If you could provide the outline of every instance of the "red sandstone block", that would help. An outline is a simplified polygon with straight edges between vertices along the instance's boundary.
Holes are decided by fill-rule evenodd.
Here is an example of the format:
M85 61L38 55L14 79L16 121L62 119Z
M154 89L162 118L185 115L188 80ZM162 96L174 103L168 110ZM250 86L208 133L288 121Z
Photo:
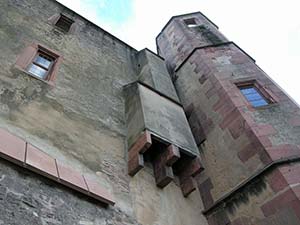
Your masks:
M285 178L282 173L279 169L276 169L271 172L271 173L267 175L267 181L274 192L276 193L282 190L288 186L288 184Z
M269 165L272 161L272 160L269 155L265 150L261 151L260 150L259 157L261 161L264 165Z
M180 181L180 186L184 197L186 197L195 190L196 190L196 187L192 178L190 177L188 178L186 178Z
M221 129L225 129L226 128L234 121L241 116L240 111L239 113L238 109L233 109L233 111L229 113L225 116L224 116L222 121L219 125Z
M286 166L286 168L283 167L279 169L282 173L283 176L288 184L293 185L291 184L296 184L300 183L300 167L298 166L294 166L288 165L290 166Z
M147 150L148 150L152 143L151 134L148 130L144 131L135 143L129 150L128 155L129 161L133 158L139 153L143 153Z
M83 176L87 185L89 191L89 195L96 199L97 199L102 202L109 205L114 205L115 203L113 196L107 191L98 184L95 180L91 179L86 176Z
M298 199L296 200L291 202L291 206L294 211L296 215L300 222L300 201L298 196L297 195Z
M277 131L273 126L268 124L263 124L265 125L260 125L253 127L252 128L254 133L258 136L260 136L273 135L277 133Z
M204 170L204 168L201 163L199 157L198 157L196 158L195 158L186 163L185 167L184 168L180 173L180 177L188 177L192 176L194 177L199 174Z
M138 154L135 155L132 159L128 161L128 174L131 176L133 176L138 172L144 167L144 160L143 155L138 153Z
M57 169L55 159L51 157L47 154L35 147L30 144L27 144L26 159L26 165L30 166L32 170L36 171L50 178L54 179L58 178Z
M258 137L257 137L260 143L261 143L263 147L267 148L268 147L272 147L272 143L269 138L269 136L260 136Z
M174 176L173 172L172 167L166 166L160 166L156 164L155 166L154 164L154 174L156 182L156 185L161 188L163 188L169 184L174 178Z
M242 135L245 131L245 122L242 118L238 118L232 122L228 127L228 129L231 135L234 139L236 139Z
M213 198L211 194L211 190L213 187L210 177L203 182L199 184L198 185L199 190L204 206L205 209L207 209L212 206L214 202Z
M251 143L249 143L249 144L245 146L242 150L238 152L238 156L242 162L246 162L248 160L256 154L257 154L257 150L255 146Z
M233 105L233 104L230 99L226 97L223 102L221 107L217 110L215 111L217 112L224 117L229 113L230 113L237 108Z
M235 106L235 107L239 108L240 107L246 106L248 104L245 100L245 99L240 97L240 96L236 97L231 98L232 101Z
M165 158L165 164L168 166L172 166L180 157L180 152L177 146L176 146L172 144L170 145L169 145L163 154L163 158Z
M284 158L287 158L293 156L299 156L300 154L300 149L296 146L288 144L284 145L275 146L267 148L266 149L266 150L270 157L273 161Z
M292 201L297 200L299 200L296 196L294 192L290 189L288 189L288 190L282 193L278 196L277 196L263 205L261 208L263 212L263 213L266 217L270 216L274 214L282 208L290 206Z
M26 142L23 140L17 137L2 129L0 129L0 153L1 157L18 164L23 164L25 160L25 156Z
M82 175L78 172L61 164L61 163L57 161L57 165L59 178L61 182L67 186L76 190L83 191L88 191L85 181Z
M242 116L245 120L248 126L250 127L257 126L256 121L255 123L254 119L251 114L247 113L245 113L241 111Z

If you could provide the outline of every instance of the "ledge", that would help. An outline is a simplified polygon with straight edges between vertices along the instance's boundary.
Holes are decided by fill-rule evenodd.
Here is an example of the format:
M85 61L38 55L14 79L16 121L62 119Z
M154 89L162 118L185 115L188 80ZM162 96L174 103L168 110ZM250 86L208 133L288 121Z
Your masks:
M227 200L235 194L240 190L249 184L255 179L260 176L264 175L265 173L269 171L275 167L280 165L289 163L298 162L300 161L300 157L298 156L292 156L290 157L282 158L272 162L261 169L255 173L247 179L235 187L230 191L221 197L217 200L209 207L203 210L202 212L204 215L208 215L211 212L216 208L218 207Z
M231 41L227 42L225 42L217 44L208 45L194 48L190 53L182 62L182 63L177 66L174 70L176 72L178 72L181 68L196 51L202 49L210 48L214 47L218 47L222 46L231 45L231 44L238 48L241 51L247 56L255 63L256 62L254 58L253 58L246 52L235 43Z
M20 138L0 128L0 157L25 168L46 177L72 189L82 193L95 199L106 205L115 205L114 197L103 188L99 186L95 180L91 179L68 167L56 159L34 146Z

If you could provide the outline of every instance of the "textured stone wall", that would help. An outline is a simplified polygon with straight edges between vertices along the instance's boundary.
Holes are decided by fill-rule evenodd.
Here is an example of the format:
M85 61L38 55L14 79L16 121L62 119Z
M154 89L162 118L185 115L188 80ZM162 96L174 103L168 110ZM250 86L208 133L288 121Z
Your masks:
M169 72L173 75L176 68L181 65L188 55L190 55L195 48L215 44L217 44L228 41L227 38L217 31L218 29L216 25L213 25L211 21L201 13L192 13L188 14L179 16L174 16L163 29L157 37L156 41L159 54L160 55L165 58L166 62ZM188 28L185 22L185 20L193 18L197 26Z
M106 208L98 202L75 192L69 190L60 185L42 177L38 176L19 167L17 167L1 159L0 168L0 215L0 225L30 225L34 224L41 225L49 224L80 225L139 225L131 216L124 213L124 211L117 207Z
M151 165L147 165L145 170L132 179L127 174L127 158L125 110L123 86L138 79L138 68L137 51L83 18L53 0L6 0L0 2L0 66L0 127L26 140L44 151L49 155L82 174L93 177L106 189L115 196L116 206L107 209L88 199L57 184L28 172L23 171L1 160L0 165L2 177L1 182L1 194L2 198L0 224L89 224L101 225L109 224L177 225L186 223L192 225L207 224L205 217L201 214L202 204L199 194L194 193L190 198L183 198L179 185L174 183L163 190L156 187ZM33 43L39 43L60 53L63 57L53 86L31 76L15 67L16 60L23 50ZM50 20L61 13L76 21L71 33L66 34L56 29ZM158 57L151 60L153 66L158 67L153 69L157 74L161 70L165 73L164 61Z
M213 225L227 224L234 221L238 224L297 224L300 217L298 209L299 199L296 194L291 195L291 186L287 186L285 191L290 192L285 195L268 188L261 173L267 167L269 172L277 169L279 160L284 164L283 160L299 158L300 154L299 143L299 108L255 63L252 59L235 44L224 40L218 43L209 42L203 43L198 42L193 54L187 55L185 50L175 44L171 45L167 44L171 39L178 42L195 38L205 38L204 32L200 31L192 33L193 29L186 26L181 28L181 36L174 35L177 31L174 27L175 20L181 21L188 16L184 15L173 19L158 37L158 43L161 55L177 54L169 64L169 68L175 69L174 83L180 99L186 110L187 115L201 154L205 169L205 174L198 177L199 188L209 223ZM273 102L269 106L255 108L247 101L238 88L236 84L247 81L254 81L262 92ZM257 190L251 191L250 182L255 176L262 181ZM212 23L208 27L217 37L221 36ZM235 206L234 215L230 214L232 203L231 196L235 196ZM273 182L277 190L280 185L273 176ZM280 207L269 209L264 209L282 202ZM281 170L278 176L284 176L283 181L288 180ZM246 201L238 196L251 196ZM188 15L197 18L202 14ZM216 210L218 205L222 205L221 209ZM294 206L290 207L289 202L293 202ZM188 48L195 47L187 43ZM289 221L289 215L293 215ZM242 219L239 223L237 218ZM297 180L294 184L298 185Z
M213 213L208 216L209 224L218 225L228 224L239 225L295 225L300 223L299 210L300 205L299 198L299 163L293 163L284 165L265 173L261 176L256 178L248 185L226 200L224 204L218 206Z

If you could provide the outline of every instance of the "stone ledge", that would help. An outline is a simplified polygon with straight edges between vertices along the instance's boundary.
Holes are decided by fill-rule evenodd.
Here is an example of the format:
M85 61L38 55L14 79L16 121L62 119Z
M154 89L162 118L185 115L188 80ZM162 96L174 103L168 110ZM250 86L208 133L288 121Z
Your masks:
M103 188L94 180L86 177L71 168L66 167L60 162L56 159L50 156L46 153L30 144L18 137L0 128L0 157L9 161L55 181L68 187L91 197L107 205L115 205L114 197Z

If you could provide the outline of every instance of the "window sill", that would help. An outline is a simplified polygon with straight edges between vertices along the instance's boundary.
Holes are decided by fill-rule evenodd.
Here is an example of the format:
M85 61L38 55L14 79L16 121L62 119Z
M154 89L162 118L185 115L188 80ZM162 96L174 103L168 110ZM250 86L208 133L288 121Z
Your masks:
M56 84L52 81L48 80L44 80L38 77L33 74L32 74L25 70L21 68L17 67L15 67L27 75L44 83L51 86L52 87L56 86L54 85Z
M262 110L271 108L279 106L279 104L277 103L270 103L270 104L263 106L253 107L252 105L253 109Z

